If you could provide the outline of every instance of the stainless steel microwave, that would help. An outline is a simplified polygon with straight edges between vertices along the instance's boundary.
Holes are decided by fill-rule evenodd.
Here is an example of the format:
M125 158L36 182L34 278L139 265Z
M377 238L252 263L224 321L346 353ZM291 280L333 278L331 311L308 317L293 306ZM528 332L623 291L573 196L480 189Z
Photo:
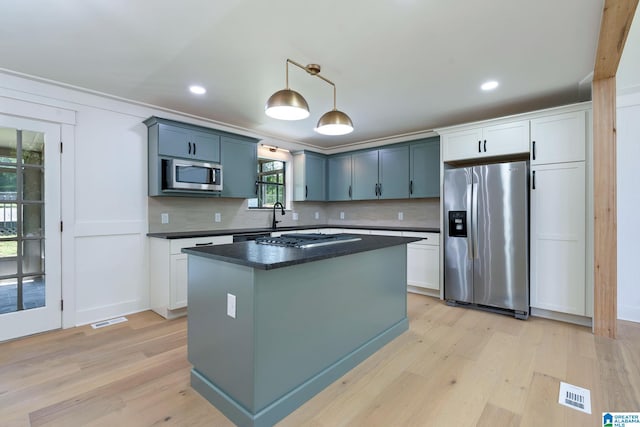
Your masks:
M165 190L195 190L211 192L217 192L222 191L222 167L220 164L200 162L199 161L180 159L171 159L167 160L163 160L164 172L163 186Z

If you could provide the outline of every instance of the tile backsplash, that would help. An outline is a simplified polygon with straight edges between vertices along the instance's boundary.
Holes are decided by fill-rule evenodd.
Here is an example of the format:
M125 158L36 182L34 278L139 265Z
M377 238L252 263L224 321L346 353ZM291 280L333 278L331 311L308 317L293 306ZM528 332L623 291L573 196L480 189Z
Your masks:
M344 225L373 226L439 227L439 199L434 199L357 201L339 202L294 202L284 216L277 212L278 226ZM173 197L148 197L149 232L168 232L255 228L267 228L271 226L272 210L249 210L246 199ZM162 225L161 214L167 214L169 222ZM215 213L220 213L220 222L215 222ZM297 213L298 219L293 221L293 213ZM401 211L403 220L397 219ZM342 220L340 213L345 213Z

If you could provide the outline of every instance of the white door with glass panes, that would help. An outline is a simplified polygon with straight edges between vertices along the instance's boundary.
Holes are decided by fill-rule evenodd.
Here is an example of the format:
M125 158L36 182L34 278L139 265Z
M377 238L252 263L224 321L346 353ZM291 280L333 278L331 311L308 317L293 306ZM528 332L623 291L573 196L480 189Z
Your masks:
M60 146L61 130L60 125L32 120L0 115L0 341L32 334L61 327L61 287L60 186Z

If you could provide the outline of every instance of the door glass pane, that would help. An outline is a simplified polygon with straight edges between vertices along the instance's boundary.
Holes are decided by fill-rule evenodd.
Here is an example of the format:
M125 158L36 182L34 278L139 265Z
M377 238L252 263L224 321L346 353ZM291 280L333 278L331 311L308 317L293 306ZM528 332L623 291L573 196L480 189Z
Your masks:
M23 130L22 133L22 154L23 164L32 165L43 165L44 157L44 133L38 132Z
M17 203L8 203L0 201L0 238L7 237L16 237L17 229L17 221L18 217L17 210Z
M17 144L17 140L18 134L17 130L12 128L6 128L0 127L0 162L12 163L16 163Z
M22 301L22 306L24 310L45 306L45 280L44 276L33 276L31 277L24 277L22 283L22 292L23 296Z
M17 279L15 278L0 280L0 314L9 313L17 311L18 304L17 303Z
M17 189L16 168L11 166L0 166L0 199L5 200L16 200L17 193Z
M44 172L42 168L38 167L25 167L23 173L23 200L30 201L41 201L43 192L44 180Z
M15 275L18 273L17 268L17 249L18 245L17 241L0 240L0 276L4 276Z
M43 204L23 204L22 231L23 237L29 238L38 237L43 237L43 217ZM0 214L1 216L1 209Z
M44 272L44 240L37 239L33 240L24 240L23 243L22 270L23 274L31 274Z

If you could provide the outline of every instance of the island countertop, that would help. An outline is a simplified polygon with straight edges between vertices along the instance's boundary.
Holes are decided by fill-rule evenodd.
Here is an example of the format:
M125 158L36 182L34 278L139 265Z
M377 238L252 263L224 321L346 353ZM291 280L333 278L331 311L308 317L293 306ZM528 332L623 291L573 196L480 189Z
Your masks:
M337 244L307 248L284 247L272 245L258 244L254 241L240 242L231 244L186 248L181 251L187 254L199 256L264 270L269 270L326 259L411 243L421 240L421 238L411 237L367 235L351 235L361 240L349 242L342 242Z
M279 227L275 230L270 228L255 228L233 229L202 230L198 231L166 232L159 232L147 233L148 237L167 239L176 239L217 236L232 235L279 232L292 232L298 230L317 229L321 230L334 228L343 229L348 233L348 229L361 229L385 231L391 231L427 233L440 233L440 229L431 227L412 227L390 226L369 226L365 225L361 226L351 225L307 225L305 226L289 226Z

